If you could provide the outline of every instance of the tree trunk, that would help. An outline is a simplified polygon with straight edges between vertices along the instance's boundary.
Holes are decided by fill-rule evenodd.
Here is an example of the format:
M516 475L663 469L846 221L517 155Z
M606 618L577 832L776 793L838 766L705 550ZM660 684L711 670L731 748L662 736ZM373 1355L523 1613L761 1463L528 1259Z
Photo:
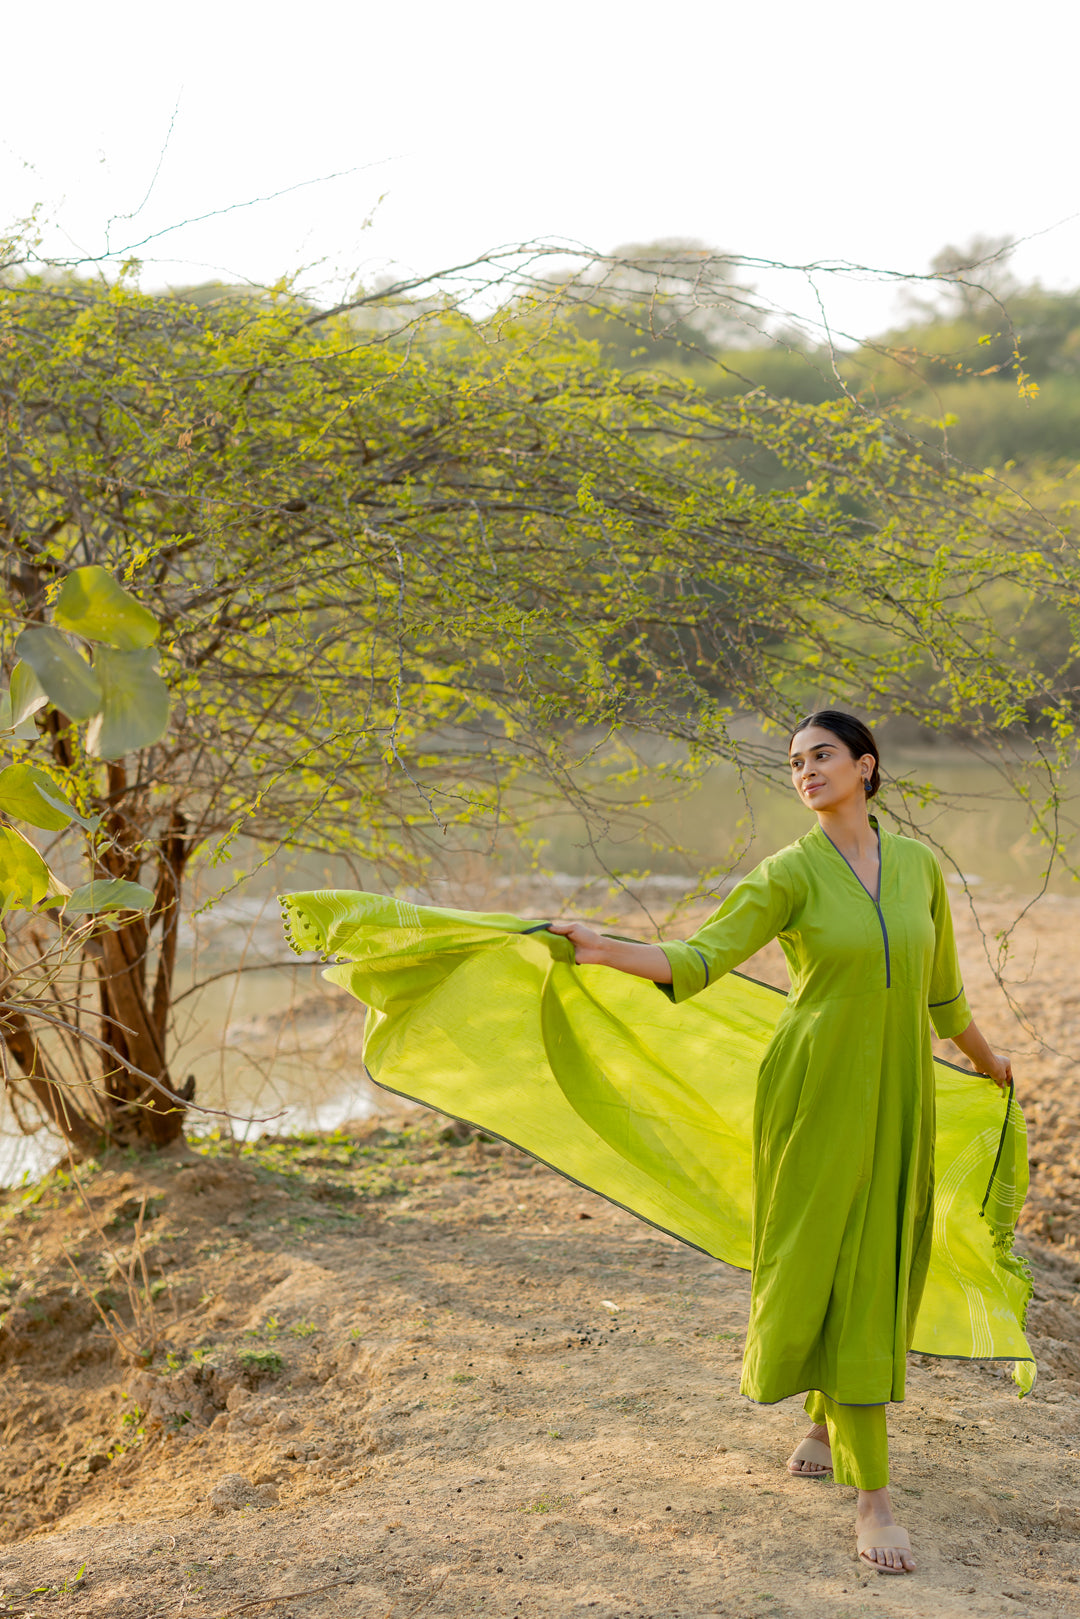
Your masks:
M102 1038L128 1063L176 1094L166 1059L169 1016L178 931L180 889L187 852L186 821L175 807L157 849L158 868L155 903L149 922L141 915L116 930L104 930L94 941L102 1021ZM107 1055L103 1059L103 1080L112 1110L125 1116L124 1135L160 1147L181 1138L186 1110L181 1100L171 1099ZM113 844L102 860L103 875L138 881L141 864L135 827L117 807L107 817ZM161 926L161 939L152 998L148 993L147 959L152 927ZM109 765L110 800L114 806L122 802L128 788L123 764Z
M21 1011L11 1009L4 1012L0 1028L5 1045L22 1071L40 1107L76 1150L82 1155L92 1156L100 1152L108 1143L108 1133L101 1123L90 1118L74 1105L72 1088L53 1078L27 1018Z
M98 963L103 1021L108 1033L103 1036L122 1058L172 1091L163 1045L146 1003L145 970L148 930L142 920L101 936ZM126 1134L133 1134L144 1141L161 1147L182 1135L184 1108L105 1054L103 1076L108 1094L129 1116Z

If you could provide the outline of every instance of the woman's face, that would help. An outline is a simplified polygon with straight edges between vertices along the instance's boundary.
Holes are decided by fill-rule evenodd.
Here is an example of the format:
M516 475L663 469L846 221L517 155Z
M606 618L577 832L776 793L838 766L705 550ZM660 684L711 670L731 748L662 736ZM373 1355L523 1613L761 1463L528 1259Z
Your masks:
M803 804L817 812L837 808L854 798L865 800L865 784L871 777L875 762L870 753L855 759L845 743L833 733L821 727L811 726L797 733L792 739L789 755L793 784Z

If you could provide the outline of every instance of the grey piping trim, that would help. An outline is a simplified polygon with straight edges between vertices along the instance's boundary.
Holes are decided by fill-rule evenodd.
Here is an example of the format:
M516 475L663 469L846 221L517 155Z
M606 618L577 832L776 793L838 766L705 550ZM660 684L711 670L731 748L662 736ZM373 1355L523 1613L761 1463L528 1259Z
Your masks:
M877 840L879 856L879 865L877 894L872 894L855 871L851 863L826 832L822 828L822 834L852 873L861 888L874 906L882 934L885 958L886 976L886 989L891 989L891 969L890 944L887 929L880 902L883 884L883 859L880 827L872 820Z

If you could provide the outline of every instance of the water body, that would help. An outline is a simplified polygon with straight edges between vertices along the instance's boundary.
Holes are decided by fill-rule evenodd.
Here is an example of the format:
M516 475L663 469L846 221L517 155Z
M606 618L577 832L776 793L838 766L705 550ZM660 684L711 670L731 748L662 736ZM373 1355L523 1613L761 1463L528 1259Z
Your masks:
M724 764L710 770L693 793L666 795L660 774L650 783L656 801L649 810L614 809L609 827L599 839L587 837L579 820L553 815L546 823L549 865L579 877L595 871L598 857L611 869L624 873L650 871L693 882L703 870L745 871L770 852L805 833L810 819L785 780L771 787L754 780L742 788L737 771ZM946 871L1029 895L1041 889L1049 852L1033 823L1032 809L1014 791L1001 771L987 761L953 748L890 749L885 759L895 781L886 782L876 804L884 827L895 831L916 832L936 847ZM1061 784L1066 796L1059 813L1063 835L1070 841L1080 804L1080 772L1074 772ZM1059 860L1050 871L1050 891L1070 892L1075 879ZM919 805L913 789L925 783L938 797ZM1044 782L1034 777L1034 800L1042 799ZM895 780L908 783L906 801Z

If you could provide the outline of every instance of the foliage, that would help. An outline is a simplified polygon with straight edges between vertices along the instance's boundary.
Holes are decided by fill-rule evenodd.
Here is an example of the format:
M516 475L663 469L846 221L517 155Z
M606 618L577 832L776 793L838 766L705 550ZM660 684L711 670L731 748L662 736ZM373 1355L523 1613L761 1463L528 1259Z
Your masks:
M90 871L105 873L112 843L103 812L85 814L102 760L160 741L168 722L168 691L154 667L158 625L152 616L100 566L71 570L55 595L52 626L38 621L22 629L13 643L17 656L3 708L7 724L0 732L17 755L40 736L32 717L39 714L46 735L64 744L52 750L47 770L16 756L0 773L0 918L27 911L40 921L46 912L55 912L55 938L34 963L35 977L53 991L46 1016L79 1040L78 1027L63 1018L65 1007L55 988L71 960L92 951L104 960L103 931L116 931L121 915L149 911L156 896L138 883L102 876L71 890L56 876L30 838L10 822L21 820L49 833L73 829L81 834ZM55 1123L67 1123L79 1145L91 1148L97 1137L83 1126L85 1117L42 1070L31 1022L41 1014L40 995L20 993L27 975L0 932L0 956L8 997L0 1006L5 1045L18 1060L36 1100ZM133 1089L115 1052L107 1050L106 1084L129 1101L147 1090L142 1082ZM165 1092L152 1089L144 1104L159 1111ZM89 721L81 739L76 722Z
M160 658L174 708L168 735L151 745L132 728L161 719L131 708L97 732L98 755L128 746L105 764L75 753L70 725L37 716L33 757L87 772L74 802L100 817L109 842L86 879L148 884L155 909L102 936L105 965L95 971L100 1038L135 1068L166 1084L177 929L192 857L245 839L345 854L368 880L412 880L561 804L596 832L638 778L620 738L653 735L680 744L690 778L720 757L768 773L778 755L738 740L737 717L750 711L778 729L813 703L844 700L965 733L995 753L1059 852L1057 772L1073 755L1075 572L1068 508L1049 518L985 478L965 475L925 452L896 415L885 421L848 396L800 404L760 392L724 396L656 368L620 372L607 365L558 288L470 318L419 290L361 295L353 307L319 314L282 287L260 299L149 298L130 287L19 279L0 291L0 390L8 452L0 477L0 534L9 614L38 620L79 569L109 569L161 625ZM108 1139L166 1139L182 1119L121 1096L86 1117ZM107 704L119 656L146 674L145 627L94 660ZM32 1056L57 1079L79 1060L41 1039ZM1063 627L1051 655L1043 633L1024 642L1035 606ZM90 978L63 984L91 1021ZM782 475L757 485L745 470L760 458ZM23 927L24 974L42 953ZM49 679L87 682L61 659Z
M280 1353L274 1350L243 1349L237 1352L237 1359L242 1367L250 1373L266 1377L278 1375L284 1368L284 1359Z

